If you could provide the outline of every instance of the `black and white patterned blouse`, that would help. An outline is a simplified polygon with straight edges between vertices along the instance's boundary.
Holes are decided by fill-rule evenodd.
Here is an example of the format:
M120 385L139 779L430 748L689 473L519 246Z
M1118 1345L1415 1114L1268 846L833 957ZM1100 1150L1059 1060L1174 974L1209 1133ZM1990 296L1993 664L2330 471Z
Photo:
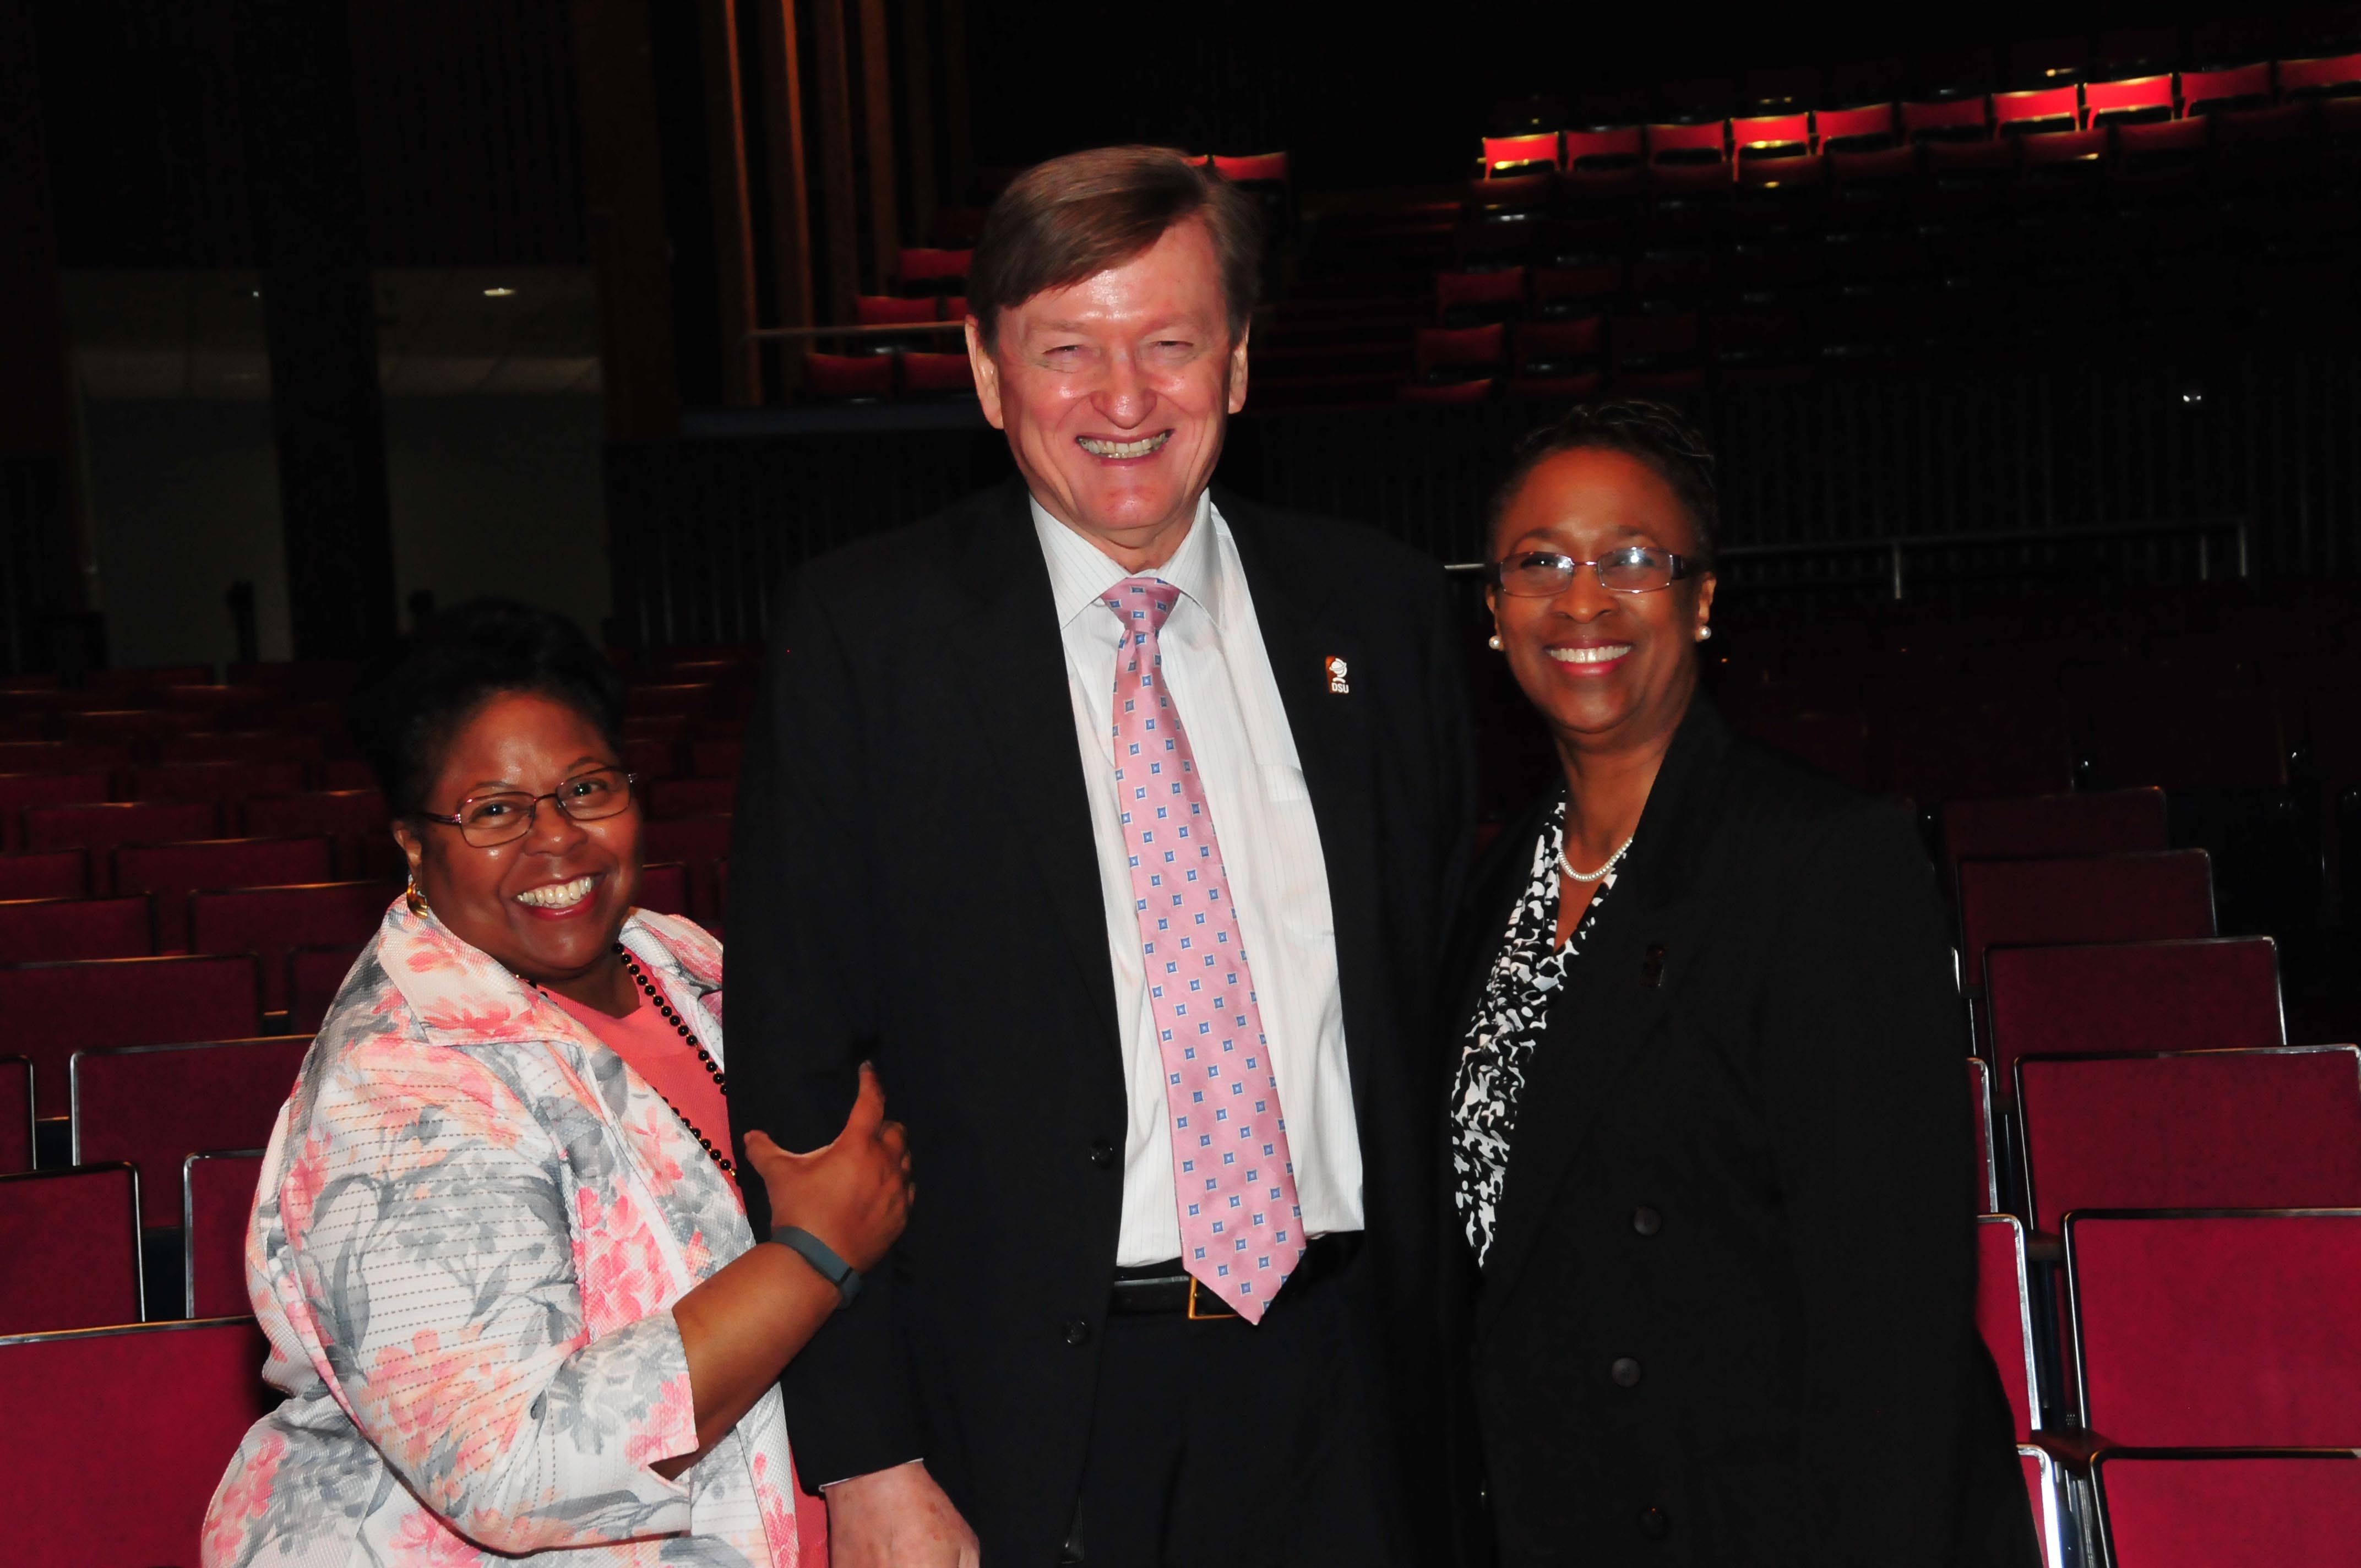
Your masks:
M1550 1004L1621 872L1613 870L1599 882L1582 919L1563 948L1554 944L1560 902L1559 860L1564 845L1565 803L1562 799L1545 821L1534 847L1529 883L1513 908L1502 947L1487 980L1484 994L1466 1032L1453 1086L1452 1136L1455 1206L1479 1265L1489 1251L1527 1070L1547 1024Z

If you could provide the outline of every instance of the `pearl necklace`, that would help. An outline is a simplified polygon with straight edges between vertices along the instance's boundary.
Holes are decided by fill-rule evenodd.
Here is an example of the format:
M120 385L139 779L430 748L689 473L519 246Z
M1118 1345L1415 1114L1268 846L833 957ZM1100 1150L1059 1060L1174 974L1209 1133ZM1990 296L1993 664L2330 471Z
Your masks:
M615 953L649 1000L694 1050L726 1102L728 1092L722 1067L692 1032L688 1025L624 946L619 942L614 945ZM735 1174L733 1161L695 1125L675 1103L658 1091L660 1096L686 1128L725 1174Z
M1597 872L1586 873L1576 869L1567 858L1563 842L1558 858L1558 864L1566 875L1576 881L1587 883L1599 881L1613 872L1628 851L1636 835L1636 829Z

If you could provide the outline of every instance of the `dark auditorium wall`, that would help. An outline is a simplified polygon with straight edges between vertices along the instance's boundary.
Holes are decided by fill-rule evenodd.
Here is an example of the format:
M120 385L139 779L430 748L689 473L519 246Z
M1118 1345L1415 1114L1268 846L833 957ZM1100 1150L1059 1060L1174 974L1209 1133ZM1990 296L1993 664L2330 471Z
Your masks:
M235 579L255 582L261 656L289 657L289 612L269 407L263 402L193 400L87 403L84 428L99 578L113 663L133 665L199 661L219 664L236 656L235 632L224 596ZM601 411L595 395L387 398L386 430L398 597L428 587L444 606L480 593L503 593L564 611L595 633L608 609L607 554L598 463Z

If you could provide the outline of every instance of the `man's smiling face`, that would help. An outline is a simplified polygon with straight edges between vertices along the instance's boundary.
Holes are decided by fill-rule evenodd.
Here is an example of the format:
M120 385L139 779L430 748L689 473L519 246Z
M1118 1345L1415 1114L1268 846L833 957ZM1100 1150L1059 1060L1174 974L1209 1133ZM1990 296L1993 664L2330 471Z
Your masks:
M1135 570L1159 564L1180 543L1220 455L1226 418L1244 405L1246 383L1245 333L1232 342L1217 255L1203 221L1191 217L1170 227L1150 249L1068 288L1047 291L1000 313L994 344L983 344L974 320L969 323L969 350L986 417L1005 433L1029 488L1046 510Z

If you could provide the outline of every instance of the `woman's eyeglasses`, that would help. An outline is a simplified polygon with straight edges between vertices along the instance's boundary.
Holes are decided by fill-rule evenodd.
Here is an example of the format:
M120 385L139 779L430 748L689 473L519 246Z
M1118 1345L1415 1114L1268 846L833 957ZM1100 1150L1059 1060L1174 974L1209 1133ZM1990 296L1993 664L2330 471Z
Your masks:
M462 799L456 814L411 813L417 819L456 827L466 843L476 848L493 848L526 836L534 821L541 800L552 800L567 817L577 822L595 821L618 815L631 806L635 775L618 769L600 768L568 778L557 790L538 795L521 791L493 793Z
M1559 553L1539 552L1520 553L1490 564L1490 581L1503 592L1519 597L1555 597L1573 584L1577 568L1591 566L1602 587L1611 591L1637 594L1660 590L1700 569L1698 562L1649 546L1633 546L1587 562Z

